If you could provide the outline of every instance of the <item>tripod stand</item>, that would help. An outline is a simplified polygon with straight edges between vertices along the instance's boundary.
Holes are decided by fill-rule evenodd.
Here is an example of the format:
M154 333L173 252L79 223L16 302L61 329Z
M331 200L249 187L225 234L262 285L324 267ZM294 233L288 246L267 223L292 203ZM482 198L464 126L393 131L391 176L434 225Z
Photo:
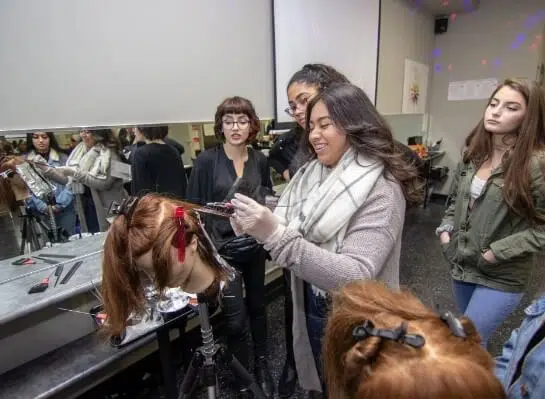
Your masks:
M45 244L42 232L45 232L48 241L51 243L61 242L62 239L67 239L69 235L63 229L57 228L54 217L50 206L48 211L49 221L48 225L40 216L33 212L24 205L20 205L19 210L19 216L22 220L21 233L21 238L20 254L24 254L26 245L30 245L31 250L40 250Z
M20 206L19 211L20 215L19 215L22 220L21 233L21 239L20 254L24 254L26 246L30 244L31 250L37 250L42 248L44 244L42 241L42 231L46 232L48 238L51 240L53 236L51 229L45 222L31 212L24 206Z
M219 392L217 384L217 372L216 361L221 364L229 365L236 376L240 378L257 399L265 399L265 396L254 380L252 376L243 366L227 349L224 345L214 343L214 338L209 316L208 307L206 300L200 293L197 297L200 322L201 328L202 346L196 349L181 385L178 399L189 399L194 391L200 374L202 381L207 388L208 395L208 399L217 399Z

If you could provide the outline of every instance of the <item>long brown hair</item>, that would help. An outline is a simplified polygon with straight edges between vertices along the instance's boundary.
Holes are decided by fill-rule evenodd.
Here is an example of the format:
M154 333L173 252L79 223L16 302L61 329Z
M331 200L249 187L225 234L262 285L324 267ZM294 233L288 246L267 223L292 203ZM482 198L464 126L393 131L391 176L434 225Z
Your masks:
M329 397L343 399L413 399L436 398L448 399L479 398L499 399L505 397L503 387L493 374L493 359L480 344L480 338L472 322L466 317L460 319L468 338L455 337L445 322L436 314L424 306L421 301L409 292L391 290L379 282L360 281L349 284L333 295L333 307L326 329L323 348L324 366ZM422 335L426 341L423 347L416 348L397 342L376 337L370 337L358 342L352 336L354 328L369 319L377 328L398 328L402 322L408 322L408 333Z
M198 244L197 251L203 261L213 267L219 279L226 278L222 268L214 257L214 251L199 225L197 216L194 210L195 205L153 194L148 194L140 199L129 217L121 214L115 218L109 230L105 241L102 276L102 294L105 312L108 316L108 321L105 326L110 335L119 335L127 325L127 319L132 312L141 310L144 304L144 278L141 270L136 267L133 260L152 250L154 285L161 291L167 287L170 267L170 249L179 226L173 215L177 206L184 206L185 241L188 245L196 234Z
M516 136L515 144L506 154L503 160L504 177L504 184L502 192L505 201L512 211L519 215L535 221L545 222L545 216L537 212L532 195L531 186L530 165L533 155L545 149L545 91L535 83L528 84L524 82L511 79L507 79L495 89L489 99L487 105L492 101L498 91L504 87L508 87L520 93L525 100L527 110ZM492 134L485 129L483 117L465 140L466 149L462 157L465 163L472 161L479 167L492 154L493 148Z
M12 181L8 178L0 177L0 204L4 205L12 212L16 211L17 207L17 199L12 187ZM17 165L24 163L24 159L13 155L2 156L0 153L0 173L3 173L11 169L14 173Z
M306 126L310 126L310 119L312 110L317 103L322 101L328 109L330 116L336 127L346 134L351 146L358 152L383 162L387 178L393 178L400 184L408 206L419 205L423 199L422 183L415 165L408 163L404 154L394 139L393 135L387 123L379 113L363 90L351 83L334 83L325 88L312 98L307 107L306 120ZM309 141L309 130L307 129L303 138L303 143L308 147L310 152L315 155L315 151Z

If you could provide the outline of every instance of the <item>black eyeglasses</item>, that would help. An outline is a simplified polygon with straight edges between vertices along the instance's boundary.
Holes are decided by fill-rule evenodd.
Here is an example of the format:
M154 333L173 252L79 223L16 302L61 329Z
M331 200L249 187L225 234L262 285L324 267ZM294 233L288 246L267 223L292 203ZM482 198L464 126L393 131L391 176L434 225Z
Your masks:
M228 120L224 120L223 122L223 126L228 129L232 129L236 123L239 128L243 129L247 127L249 123L249 121L247 120L238 121Z
M310 99L310 97L304 97L299 100L296 100L296 102L288 107L284 110L289 116L294 117L298 107L302 108L304 110L306 107Z

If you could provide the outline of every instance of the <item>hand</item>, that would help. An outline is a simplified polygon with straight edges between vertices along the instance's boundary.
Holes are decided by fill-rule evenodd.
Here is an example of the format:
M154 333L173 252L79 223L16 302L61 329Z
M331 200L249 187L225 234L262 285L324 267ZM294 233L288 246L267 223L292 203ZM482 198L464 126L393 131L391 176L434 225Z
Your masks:
M282 172L282 177L283 177L285 181L289 182L290 181L290 177L289 170L287 169Z
M237 237L245 233L242 231L242 227L236 221L234 216L233 216L229 218L230 224L234 232Z
M47 163L37 162L32 162L34 166L42 171L46 171L50 168L48 164Z
M76 172L76 169L72 167L58 167L54 169L57 171L65 177L74 176Z
M497 261L497 260L493 252L490 249L481 254L483 258L487 263L496 263Z
M233 217L235 225L243 232L252 236L261 242L265 242L276 230L279 224L279 221L267 207L261 205L252 199L241 194L237 193L231 202L235 209L235 212Z
M54 214L58 214L60 213L62 209L58 206L56 205L55 205L51 206L51 207Z
M440 234L440 240L441 244L446 244L450 242L450 233L445 231Z

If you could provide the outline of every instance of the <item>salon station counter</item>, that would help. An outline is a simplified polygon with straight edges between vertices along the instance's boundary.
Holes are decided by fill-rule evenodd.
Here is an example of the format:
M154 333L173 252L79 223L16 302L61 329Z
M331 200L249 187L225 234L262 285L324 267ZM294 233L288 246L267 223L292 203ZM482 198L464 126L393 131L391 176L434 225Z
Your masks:
M13 398L26 398L76 397L84 392L158 349L159 334L148 334L120 348L113 347L98 333L96 324L89 313L92 308L99 304L98 294L101 278L102 247L105 235L97 234L77 240L47 248L26 255L0 261L0 383L0 397L4 399ZM36 256L42 254L59 254L76 256L72 259L58 259L65 267L56 287L54 273L57 265L45 263L39 259L32 265L12 265L14 261L23 257ZM266 273L266 284L270 284L281 276L281 270L269 262ZM28 294L30 287L38 283L49 276L49 289L40 293ZM60 283L74 263L80 259L83 263L66 284ZM178 337L176 331L166 332L166 341ZM198 322L192 319L187 328L194 328Z

